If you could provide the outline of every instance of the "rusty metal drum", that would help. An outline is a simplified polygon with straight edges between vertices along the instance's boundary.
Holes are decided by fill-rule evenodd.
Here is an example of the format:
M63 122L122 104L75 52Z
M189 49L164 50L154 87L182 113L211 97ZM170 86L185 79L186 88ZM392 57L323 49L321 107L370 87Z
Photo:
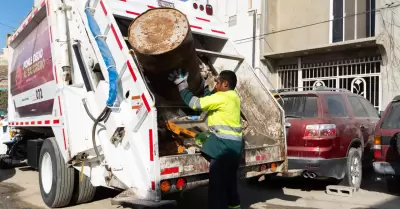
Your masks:
M172 82L168 80L168 75L175 70L181 68L189 72L188 82L189 86L193 93L198 94L202 92L201 79L199 61L195 50L195 46L189 23L185 15L178 10L171 8L158 8L149 10L142 14L132 21L128 31L128 40L134 51L138 61L142 67L145 75L150 82L154 93L170 102L183 104L176 87Z

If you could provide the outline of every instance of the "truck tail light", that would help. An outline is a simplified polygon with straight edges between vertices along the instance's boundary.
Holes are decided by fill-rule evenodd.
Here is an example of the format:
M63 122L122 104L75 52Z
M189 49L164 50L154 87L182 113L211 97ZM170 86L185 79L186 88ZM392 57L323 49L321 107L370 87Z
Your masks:
M204 11L204 7L205 6L201 5L199 7L201 11Z
M382 152L381 137L379 136L375 136L374 139L374 157L377 158L381 157L382 156Z
M335 137L337 136L337 132L336 125L334 124L313 124L311 125L307 125L306 127L304 136L306 137L313 138L330 138Z
M275 172L277 168L277 167L276 163L271 163L270 167L271 165L270 169L271 167L271 171Z
M193 7L194 9L198 9L198 7L197 3L193 3Z
M180 191L184 189L186 185L186 182L184 178L181 178L177 179L177 180L175 185L177 190Z
M171 184L170 183L168 180L165 180L160 183L160 188L163 193L165 193L169 192L171 188Z
M212 16L213 14L213 7L209 4L207 4L206 7L206 14Z

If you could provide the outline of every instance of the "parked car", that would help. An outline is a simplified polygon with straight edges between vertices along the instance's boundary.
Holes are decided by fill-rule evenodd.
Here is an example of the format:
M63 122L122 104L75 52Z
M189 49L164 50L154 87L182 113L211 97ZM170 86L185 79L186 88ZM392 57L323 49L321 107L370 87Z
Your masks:
M374 142L374 159L373 166L374 170L378 175L378 179L384 179L388 181L387 184L389 192L398 192L400 189L400 121L400 95L397 96L389 103L376 127Z
M279 93L282 99L286 117L287 129L287 140L289 164L289 169L299 169L304 170L303 176L307 178L333 178L338 180L341 184L354 187L359 190L362 179L362 175L363 161L368 162L372 167L372 148L374 136L374 130L376 125L379 120L379 113L370 102L363 97L352 93L346 90L334 90L325 88L320 90L288 92Z

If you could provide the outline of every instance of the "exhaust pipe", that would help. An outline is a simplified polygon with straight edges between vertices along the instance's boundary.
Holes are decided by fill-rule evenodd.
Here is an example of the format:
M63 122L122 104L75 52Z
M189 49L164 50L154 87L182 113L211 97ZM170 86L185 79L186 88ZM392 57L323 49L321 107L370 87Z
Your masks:
M309 178L312 179L316 177L317 175L315 173L311 172L304 172L302 176L305 178Z

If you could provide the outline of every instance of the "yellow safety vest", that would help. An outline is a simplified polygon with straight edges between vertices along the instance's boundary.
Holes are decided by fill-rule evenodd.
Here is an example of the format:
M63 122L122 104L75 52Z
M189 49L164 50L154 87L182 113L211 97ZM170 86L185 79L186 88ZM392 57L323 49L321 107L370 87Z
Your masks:
M189 103L189 106L195 110L199 110L208 111L208 125L211 131L218 137L224 139L228 139L238 141L242 141L242 131L240 111L240 99L235 90L230 90L225 92L217 92L209 96L199 98L194 96Z

